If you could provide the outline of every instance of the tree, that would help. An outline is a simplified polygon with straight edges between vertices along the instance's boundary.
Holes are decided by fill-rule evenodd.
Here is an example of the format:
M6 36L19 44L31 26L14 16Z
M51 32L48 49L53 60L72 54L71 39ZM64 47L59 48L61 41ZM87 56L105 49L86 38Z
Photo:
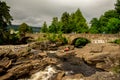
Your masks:
M69 25L70 27L70 31L72 32L76 32L76 28L75 17L75 13L72 13L70 16L70 21L69 19L70 23Z
M49 31L48 30L46 22L44 22L42 28L41 27L41 32L45 33Z
M54 33L62 32L63 33L69 33L73 32L82 33L88 32L88 26L85 19L82 14L79 8L75 13L69 14L68 12L64 12L61 17L60 21L59 22L57 17L54 17L50 26L49 27L49 32Z
M57 17L54 17L52 21L52 23L49 27L49 32L52 33L59 33L57 32L61 31L60 24L60 22L59 22Z
M117 0L116 4L115 5L115 9L119 15L120 13L120 0Z
M77 30L74 30L78 33L84 33L88 31L88 27L86 21L81 12L79 8L75 13L75 19L74 20L76 25L75 29Z
M93 18L90 22L91 26L89 30L90 33L99 33L99 25L100 27L99 20L97 18Z
M95 18L92 19L90 23L91 23L91 26L89 30L90 33L105 33L109 32L106 30L109 30L107 28L109 27L107 27L109 20L109 19L114 18L118 18L119 16L119 15L116 10L110 10L106 11L103 15L101 15L99 19ZM106 32L106 31L107 31L107 32Z
M116 18L112 18L110 19L109 20L107 26L107 31L105 32L110 33L114 33L112 34L120 32L120 20Z
M12 17L9 12L10 12L10 7L6 5L8 4L4 3L6 2L0 1L0 44L2 44L4 42L8 42L7 37L7 36L9 33L7 31L7 26L11 24L12 18Z
M69 22L70 24L69 20L70 21L69 19L70 17L69 13L65 12L62 14L61 21L61 31L64 33L69 33L72 32L68 29L70 29Z
M33 33L33 31L32 27L29 27L28 31L29 33Z
M104 13L104 17L109 18L107 19L114 18L119 18L119 15L116 10L109 10Z
M21 37L25 37L26 32L30 32L30 28L26 23L22 23L19 27L19 29L18 29L20 33Z
M0 1L0 28L2 29L6 29L4 28L8 26L6 25L10 25L12 20L12 17L9 12L10 11L10 7L5 4L7 3Z

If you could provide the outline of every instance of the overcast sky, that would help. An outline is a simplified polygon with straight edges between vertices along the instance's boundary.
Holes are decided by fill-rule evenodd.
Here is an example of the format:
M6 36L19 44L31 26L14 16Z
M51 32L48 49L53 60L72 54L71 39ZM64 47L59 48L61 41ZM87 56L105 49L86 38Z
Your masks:
M10 12L13 17L14 21L11 23L16 24L20 24L24 22L28 24L29 25L40 27L43 23L45 21L48 23L46 24L50 24L50 21L51 23L53 17L57 17L60 18L62 14L62 13L66 11L70 13L75 12L79 7L83 15L87 20L88 22L94 17L98 17L104 13L106 11L112 9L114 9L114 4L116 0L3 0L1 1L6 1L7 3L11 8L10 7Z

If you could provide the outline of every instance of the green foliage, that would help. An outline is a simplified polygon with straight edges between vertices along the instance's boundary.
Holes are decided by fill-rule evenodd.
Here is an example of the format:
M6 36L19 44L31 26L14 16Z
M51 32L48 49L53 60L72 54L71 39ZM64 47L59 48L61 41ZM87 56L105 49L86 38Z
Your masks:
M120 44L120 39L115 39L117 40L113 41L113 43Z
M73 41L73 45L76 47L83 47L84 46L88 43L90 43L90 41L88 39L84 38L78 38Z
M0 27L1 29L5 29L5 27L8 27L6 26L11 24L12 17L9 12L10 11L10 7L6 5L6 3L2 1L0 1Z
M18 31L10 30L9 39L9 44L18 44L19 42L20 36Z
M28 29L28 33L33 33L32 27L29 27Z
M60 22L59 22L57 17L54 17L52 23L49 27L49 32L52 33L57 33L61 30L60 26Z
M107 31L105 32L110 33L116 33L120 32L120 20L116 18L112 18L110 19L109 20L107 26L106 25Z
M10 32L5 31L2 29L0 29L0 44L3 44L8 43L8 33Z
M99 33L99 25L100 27L99 20L97 18L93 18L90 22L91 26L89 30L90 33Z
M48 34L48 40L49 40L54 43L57 41L57 35L54 33L50 34Z
M41 27L41 32L45 33L49 31L48 30L46 22L44 22L42 28Z
M10 25L11 25L12 17L9 12L10 12L10 7L6 5L8 4L4 3L6 2L0 1L0 44L8 43L8 39L7 36L8 38L7 33L8 35L7 26Z
M88 26L85 19L82 14L80 10L79 8L75 13L69 14L68 12L64 12L61 17L60 21L59 22L57 17L54 17L52 22L50 26L49 27L49 32L52 33L60 33L58 32L66 33L70 33L75 32L80 33L84 33L88 32Z
M48 40L54 43L58 42L62 44L67 44L68 42L68 41L62 34L62 33L57 34L53 33L52 34L48 34Z
M69 31L70 28L69 23L70 19L69 21L70 16L69 13L65 12L62 14L61 21L61 31L64 33L70 33L70 29Z
M21 34L25 34L27 32L31 32L31 29L30 28L26 23L22 23L19 27L19 29L18 29L20 33Z
M22 43L26 43L27 42L22 40L25 39L25 37L26 33L30 33L33 32L31 27L29 27L26 23L22 23L19 27L18 31L19 29L20 39L21 44ZM27 39L27 38L26 37L26 39Z
M67 44L68 42L67 38L63 36L62 32L59 32L58 37L58 42L61 42L63 44Z
M112 69L113 72L116 73L120 74L120 65L116 65L118 66L114 66Z
M120 13L120 0L117 0L116 4L115 5L115 9L119 15Z
M75 13L74 17L75 16L74 22L75 21L76 26L76 30L74 30L78 33L86 33L88 31L88 27L86 21L81 12L79 8Z
M119 28L119 15L116 10L109 10L105 12L103 16L102 14L99 19L95 18L92 19L90 23L91 25L90 29L89 30L90 33L118 33L120 31Z

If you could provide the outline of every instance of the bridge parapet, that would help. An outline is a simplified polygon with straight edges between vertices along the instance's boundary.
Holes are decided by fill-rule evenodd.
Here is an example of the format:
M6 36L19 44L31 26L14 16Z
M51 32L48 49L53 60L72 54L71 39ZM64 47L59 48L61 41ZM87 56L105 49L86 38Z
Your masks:
M107 43L115 40L120 38L120 35L116 34L85 34L81 33L83 34L67 34L65 35L69 40L70 45L72 42L73 41L77 38L81 38L79 37L84 38L85 38L91 41L91 43Z

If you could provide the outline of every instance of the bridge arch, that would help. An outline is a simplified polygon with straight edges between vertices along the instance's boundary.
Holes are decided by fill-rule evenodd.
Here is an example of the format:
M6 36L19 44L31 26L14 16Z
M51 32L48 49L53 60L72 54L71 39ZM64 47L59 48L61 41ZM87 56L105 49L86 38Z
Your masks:
M91 42L89 39L82 37L78 37L74 39L73 40L71 43L71 45L74 45L76 47L82 47Z

